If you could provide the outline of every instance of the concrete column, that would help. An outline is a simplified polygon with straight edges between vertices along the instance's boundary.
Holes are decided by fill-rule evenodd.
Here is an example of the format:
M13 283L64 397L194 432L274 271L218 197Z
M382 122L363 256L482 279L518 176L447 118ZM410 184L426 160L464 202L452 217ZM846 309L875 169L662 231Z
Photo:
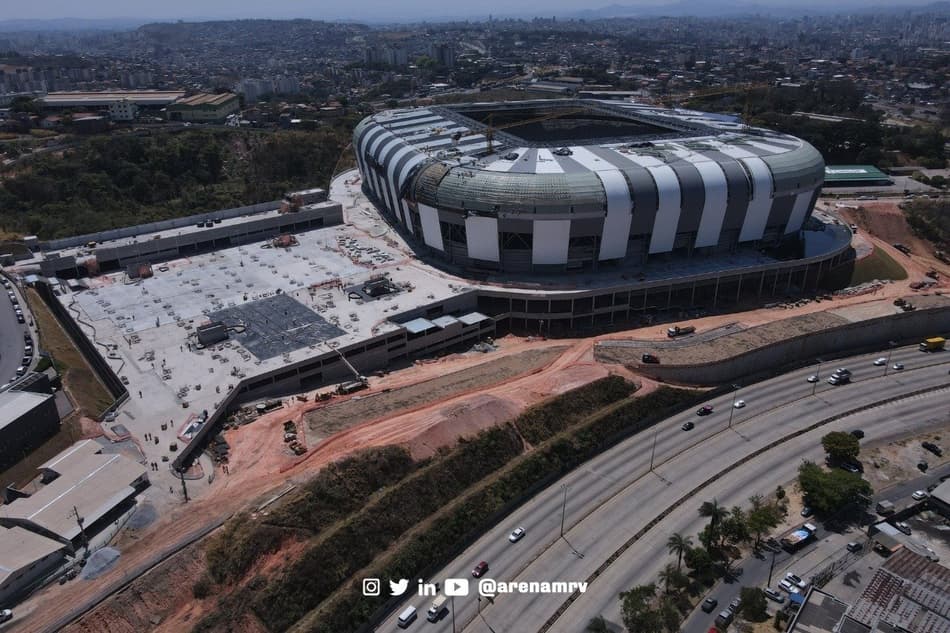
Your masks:
M695 294L696 284L695 280L692 284L691 294L690 307L694 306L695 304Z
M715 308L717 304L718 298L718 291L720 280L720 276L717 275L715 288L714 291L714 295L713 308Z
M775 296L777 286L778 276L778 272L776 269L775 274L775 278L773 283L772 296Z
M737 289L736 302L738 303L740 297L741 291L741 286L742 276L740 272Z
M764 281L766 273L767 272L763 271L761 272L760 283L758 292L758 296L761 297L764 284Z

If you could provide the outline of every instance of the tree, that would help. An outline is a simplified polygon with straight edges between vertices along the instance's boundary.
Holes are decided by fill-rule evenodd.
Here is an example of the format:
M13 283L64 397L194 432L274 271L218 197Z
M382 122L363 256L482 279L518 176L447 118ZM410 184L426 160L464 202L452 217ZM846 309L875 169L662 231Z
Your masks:
M724 546L727 540L733 544L738 544L750 540L750 534L746 515L742 508L738 506L734 506L726 517L722 520L720 546Z
M865 507L869 504L872 491L870 484L858 474L848 472L837 468L827 472L812 462L804 461L799 469L799 483L803 491L805 502L819 514L832 514L851 504Z
M699 512L700 516L709 518L710 537L718 537L719 533L719 527L722 521L728 514L728 510L718 504L718 501L714 498L713 500L704 502L700 507Z
M689 550L692 546L692 541L691 537L683 535L679 533L674 533L668 538L667 545L669 554L677 556L677 569L681 568L682 559L685 552Z
M663 633L664 628L659 612L653 608L652 604L656 594L656 588L654 584L636 586L626 592L620 593L622 619L626 628L632 633Z
M686 551L684 555L684 561L688 568L692 570L694 577L701 582L713 578L714 562L710 553L704 547L693 547Z
M761 622L768 619L767 606L766 598L764 593L759 587L742 587L740 593L740 601L739 612L745 619L756 622Z
M829 433L822 437L821 443L830 460L835 463L848 462L854 461L857 457L860 451L860 445L858 439L850 433L838 431L834 431Z

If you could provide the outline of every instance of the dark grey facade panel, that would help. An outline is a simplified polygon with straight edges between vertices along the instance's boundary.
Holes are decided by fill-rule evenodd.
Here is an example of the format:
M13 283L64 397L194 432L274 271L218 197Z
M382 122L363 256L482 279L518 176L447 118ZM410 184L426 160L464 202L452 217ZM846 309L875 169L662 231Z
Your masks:
M576 218L571 220L570 237L598 236L602 235L604 226L604 218Z
M676 233L696 233L699 227L705 202L705 185L696 167L685 161L677 161L669 165L674 171L679 181L681 196L681 210Z
M728 188L728 198L726 211L723 222L723 230L730 230L739 231L743 224L750 200L751 188L748 174L746 170L739 162L719 153L719 163L725 174Z
M532 147L521 155L509 171L512 173L528 173L533 174L535 171L537 160L538 150Z
M792 195L773 198L772 204L766 226L768 230L776 227L780 235L783 233L791 214L796 197Z
M651 174L644 168L638 166L624 171L623 172L629 184L633 203L632 216L630 235L642 235L652 233L659 202L659 196L656 184Z

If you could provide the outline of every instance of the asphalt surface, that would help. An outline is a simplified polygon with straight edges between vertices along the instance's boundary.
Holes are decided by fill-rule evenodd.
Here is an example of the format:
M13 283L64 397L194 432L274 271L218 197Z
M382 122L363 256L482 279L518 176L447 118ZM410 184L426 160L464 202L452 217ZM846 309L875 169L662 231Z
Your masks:
M667 420L651 431L633 437L583 465L529 501L433 577L438 580L467 577L472 583L470 595L455 598L455 630L476 632L537 631L568 600L565 594L497 595L492 603L476 600L477 586L469 571L482 559L489 563L488 577L501 581L584 581L647 523L683 498L689 499L624 551L556 621L551 631L581 632L593 616L600 615L617 624L619 620L618 593L640 582L650 582L669 560L665 539L674 531L693 535L703 524L696 510L702 500L716 498L726 505L745 504L750 494L770 492L794 477L801 458L821 460L820 436L830 430L862 427L869 439L926 424L925 418L908 419L895 413L909 402L926 401L922 411L935 414L937 402L946 402L947 394L915 396L899 404L881 407L887 419L877 422L874 410L836 422L792 440L721 477L690 498L693 490L721 471L763 447L817 421L870 403L925 388L946 385L950 353L923 354L912 348L898 348L892 351L890 363L903 362L906 368L898 372L871 365L882 352L834 362L836 367L847 366L853 371L852 384L834 387L823 381L834 368L826 365L821 368L822 381L812 384L805 381L817 368L807 368L738 390L735 396L748 402L744 409L732 409L732 394L712 400L714 414L700 418L692 411ZM432 599L412 595L377 630L397 632L396 614L409 603L419 609L419 621L409 626L429 631L453 631L453 618L449 615L433 625L425 621L425 611ZM528 535L515 545L509 542L506 535L517 526L525 526ZM679 430L684 420L694 421L696 428L688 432ZM565 484L564 537L559 537ZM655 471L649 471L652 454Z
M20 291L11 284L11 289L0 287L0 385L4 385L16 378L16 370L21 366L24 355L24 342L23 333L28 331L27 324L31 318ZM15 316L14 307L7 295L8 290L12 290L16 293L19 303L19 307L23 310L26 323L22 324L18 323ZM36 354L34 340L34 359Z

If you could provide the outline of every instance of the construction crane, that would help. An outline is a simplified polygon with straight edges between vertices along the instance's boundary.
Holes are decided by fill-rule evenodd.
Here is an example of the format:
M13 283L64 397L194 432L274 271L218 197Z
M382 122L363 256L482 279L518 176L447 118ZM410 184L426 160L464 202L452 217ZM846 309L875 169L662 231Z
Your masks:
M487 126L484 132L488 144L487 153L494 154L494 135L496 131L550 120L572 115L586 112L587 108L571 108L530 119L524 120L520 120L496 126L493 123L493 113L489 114L487 121ZM468 136L480 133L475 130L470 130L463 135L458 136Z

